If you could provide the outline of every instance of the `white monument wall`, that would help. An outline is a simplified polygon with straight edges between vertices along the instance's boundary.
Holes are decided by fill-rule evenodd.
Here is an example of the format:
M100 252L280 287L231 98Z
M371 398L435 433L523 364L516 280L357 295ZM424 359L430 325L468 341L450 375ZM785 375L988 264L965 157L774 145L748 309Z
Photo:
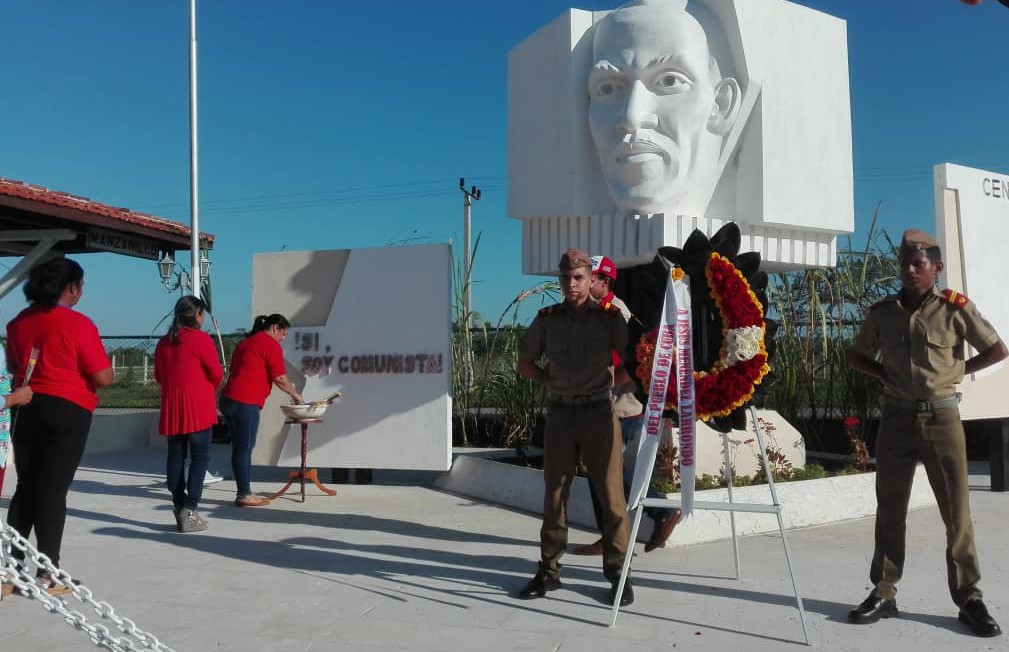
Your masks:
M1003 270L1007 239L1009 235L1009 174L983 170L947 163L934 166L934 171L937 236L942 249L945 267L939 284L961 292L974 302L1005 340L1009 337L1009 303L1006 292L1006 275ZM1009 403L1006 399L1006 389L1009 385L1009 365L1003 362L972 376L966 376L960 388L963 398L960 408L963 418L972 419L1009 417Z
M449 245L424 245L347 250L309 251L255 254L253 264L253 314L282 313L293 324L283 344L287 373L307 401L320 400L339 390L343 395L309 431L309 465L327 467L448 470L451 456L451 253ZM300 428L286 426L279 406L290 398L275 388L264 409L253 459L255 463L297 467L300 463Z

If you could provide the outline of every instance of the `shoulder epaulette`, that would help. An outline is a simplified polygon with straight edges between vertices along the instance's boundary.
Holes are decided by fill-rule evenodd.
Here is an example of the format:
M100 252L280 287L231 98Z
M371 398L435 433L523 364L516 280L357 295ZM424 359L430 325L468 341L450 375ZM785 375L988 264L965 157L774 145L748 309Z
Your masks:
M549 315L557 312L563 308L564 303L557 303L543 308L538 311L538 315Z
M597 304L602 311L608 314L615 315L622 315L620 309L613 303L608 301L604 303Z
M895 302L899 296L895 294L884 297L877 301L870 306L869 310L871 310L887 303Z
M948 303L957 308L963 309L969 302L969 299L963 294L951 289L946 288L941 294Z

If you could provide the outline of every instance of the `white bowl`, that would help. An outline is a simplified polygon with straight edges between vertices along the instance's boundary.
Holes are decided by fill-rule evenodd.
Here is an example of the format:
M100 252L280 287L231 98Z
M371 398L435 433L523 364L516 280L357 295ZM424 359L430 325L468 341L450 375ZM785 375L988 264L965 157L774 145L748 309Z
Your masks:
M298 404L285 404L281 405L281 409L288 419L297 420L315 419L321 417L326 411L329 405L327 402L314 402L316 403Z

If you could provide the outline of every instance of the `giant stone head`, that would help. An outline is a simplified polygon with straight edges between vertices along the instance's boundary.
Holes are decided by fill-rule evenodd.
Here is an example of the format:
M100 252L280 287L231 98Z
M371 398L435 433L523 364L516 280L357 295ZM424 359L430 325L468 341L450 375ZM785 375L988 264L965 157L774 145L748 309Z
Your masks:
M665 211L697 215L704 214L723 170L722 143L737 117L741 91L736 79L725 75L703 26L687 9L687 0L636 0L610 13L596 25L592 46L592 64L587 78L589 124L602 172L613 201L622 213L646 215ZM708 20L709 32L717 21Z

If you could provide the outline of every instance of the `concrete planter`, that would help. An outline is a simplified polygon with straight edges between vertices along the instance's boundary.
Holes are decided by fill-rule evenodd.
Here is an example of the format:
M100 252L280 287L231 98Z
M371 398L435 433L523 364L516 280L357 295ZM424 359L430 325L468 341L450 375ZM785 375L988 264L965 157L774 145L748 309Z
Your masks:
M159 409L120 409L98 408L94 414L86 446L85 453L96 453L146 447L159 440L158 431Z
M853 475L775 484L783 512L786 528L791 529L871 516L875 513L875 472ZM543 480L541 471L468 455L458 455L454 461L452 469L440 477L435 486L447 491L537 514L542 514ZM666 547L683 546L731 537L730 512L698 511L679 524ZM569 524L595 530L587 480L576 476L571 492L568 513ZM773 514L739 513L735 513L737 533L741 536L778 531L777 521ZM918 466L910 501L910 509L930 506L936 503L923 468ZM772 504L767 484L735 488L734 502ZM727 501L727 489L696 491L695 501ZM638 539L645 540L650 536L651 519L644 518Z

